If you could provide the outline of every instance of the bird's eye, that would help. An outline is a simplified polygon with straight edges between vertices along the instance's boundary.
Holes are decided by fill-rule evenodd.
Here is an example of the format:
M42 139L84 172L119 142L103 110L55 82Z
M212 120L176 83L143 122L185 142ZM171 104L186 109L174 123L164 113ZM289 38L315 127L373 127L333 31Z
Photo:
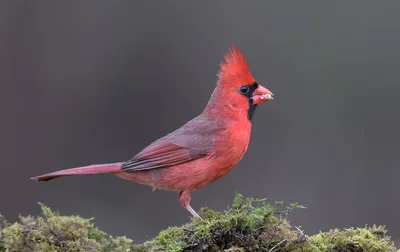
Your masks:
M249 91L249 87L244 85L245 86L241 86L239 89L239 91L243 94L247 94Z

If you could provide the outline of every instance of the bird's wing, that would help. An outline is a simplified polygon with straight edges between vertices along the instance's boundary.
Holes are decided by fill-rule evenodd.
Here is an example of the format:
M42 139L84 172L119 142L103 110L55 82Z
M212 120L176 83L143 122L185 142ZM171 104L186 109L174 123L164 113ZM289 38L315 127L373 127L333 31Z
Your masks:
M206 156L208 154L204 151L193 152L190 148L182 147L172 143L168 138L161 138L147 147L141 152L134 157L127 161L121 166L121 170L125 172L141 171L146 170L152 169L163 168L184 163Z
M130 172L169 167L192 161L212 154L212 149L217 135L225 129L213 122L199 118L195 118L195 119L182 126L182 127L166 136L159 139L152 143L135 156L126 162L121 166L121 170L125 172Z

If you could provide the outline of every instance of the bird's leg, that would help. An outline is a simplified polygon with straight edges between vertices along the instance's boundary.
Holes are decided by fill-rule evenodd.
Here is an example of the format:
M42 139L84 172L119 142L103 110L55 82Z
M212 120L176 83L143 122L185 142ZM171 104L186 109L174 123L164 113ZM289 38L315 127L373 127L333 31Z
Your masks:
M198 217L198 218L202 219L194 209L190 206L191 198L191 192L189 191L181 191L179 194L179 200L183 207L185 207L194 217Z

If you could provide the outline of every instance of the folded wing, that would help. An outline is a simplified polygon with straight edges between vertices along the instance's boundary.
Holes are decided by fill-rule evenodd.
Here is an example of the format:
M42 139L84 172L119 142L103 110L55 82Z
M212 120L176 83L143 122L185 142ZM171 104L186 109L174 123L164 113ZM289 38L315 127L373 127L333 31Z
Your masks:
M192 161L213 154L213 146L218 135L222 134L224 131L224 127L214 121L207 120L200 116L190 121L174 132L154 142L144 149L134 157L127 161L121 166L121 170L125 172L131 172L162 168L173 166Z

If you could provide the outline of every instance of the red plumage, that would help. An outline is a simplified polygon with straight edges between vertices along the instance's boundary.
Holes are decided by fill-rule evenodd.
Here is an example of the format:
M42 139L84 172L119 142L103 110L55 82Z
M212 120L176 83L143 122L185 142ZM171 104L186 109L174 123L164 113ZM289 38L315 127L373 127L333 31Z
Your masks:
M109 164L91 165L58 171L31 178L40 181L46 181L64 176L105 173L110 173L120 177L137 183L149 185L155 189L179 191L179 199L182 205L194 216L199 217L197 213L190 207L191 192L217 180L229 172L240 160L247 150L250 138L251 128L251 119L257 105L273 98L272 92L256 83L249 70L243 54L237 47L233 46L225 56L225 62L221 63L220 67L218 83L206 107L203 112L176 130L152 143L128 161Z

